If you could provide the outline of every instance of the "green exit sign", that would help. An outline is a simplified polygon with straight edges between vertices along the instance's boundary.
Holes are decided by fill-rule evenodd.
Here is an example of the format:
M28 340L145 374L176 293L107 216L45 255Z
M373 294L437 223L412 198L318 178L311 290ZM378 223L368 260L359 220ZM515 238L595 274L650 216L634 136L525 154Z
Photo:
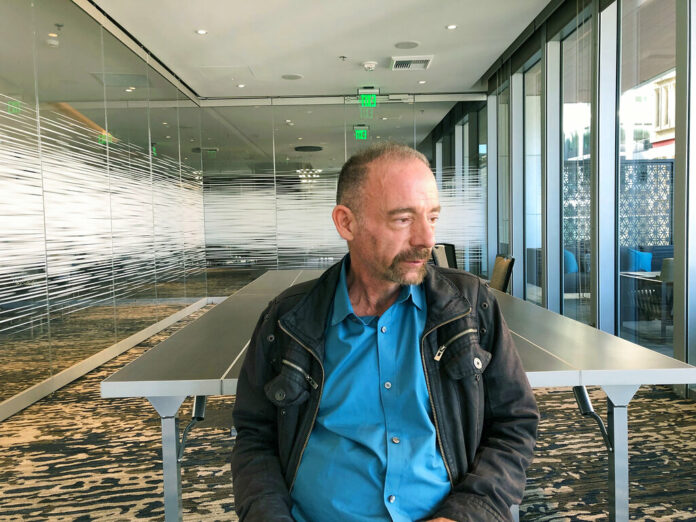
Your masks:
M12 100L7 102L7 112L11 114L19 114L21 111L21 102L16 100Z
M367 140L368 133L368 129L366 128L362 128L364 129L357 128L359 129L354 129L355 135L355 139L358 140Z
M361 101L361 106L364 107L369 107L373 108L377 106L377 95L375 94L362 94L360 95Z

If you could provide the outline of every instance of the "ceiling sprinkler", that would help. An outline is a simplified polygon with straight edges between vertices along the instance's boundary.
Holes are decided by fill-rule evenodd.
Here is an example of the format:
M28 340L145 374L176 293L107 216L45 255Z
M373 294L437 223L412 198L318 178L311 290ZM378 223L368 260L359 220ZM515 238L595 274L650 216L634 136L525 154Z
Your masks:
M367 61L362 64L365 70L369 72L374 71L377 65L377 61Z

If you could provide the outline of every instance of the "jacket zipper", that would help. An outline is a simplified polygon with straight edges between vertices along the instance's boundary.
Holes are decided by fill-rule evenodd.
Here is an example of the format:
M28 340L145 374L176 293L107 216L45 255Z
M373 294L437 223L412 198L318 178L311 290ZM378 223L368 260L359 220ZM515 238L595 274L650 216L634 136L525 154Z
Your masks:
M299 372L303 375L306 381L311 385L313 389L317 389L318 385L314 379L305 371L299 366L286 359L282 359L282 363Z
M447 461L443 446L436 409L432 398L432 394L430 384L430 379L425 360L424 345L426 337L435 330L449 323L467 316L471 313L472 309L471 306L468 311L462 315L456 316L446 321L435 326L428 331L424 333L421 339L421 358L425 376L429 399L433 415L438 444L448 476L451 486L454 487L454 483L451 471Z
M468 334L477 332L477 329L473 328L470 328L456 335L449 340L441 346L440 346L435 355L434 358L435 361L440 361L444 353L448 346L461 337Z
M309 348L286 329L279 320L278 324L282 331L284 332L296 342L304 349L312 355L319 365L322 373L322 384L319 392L319 396L313 416L310 428L308 432L301 451L298 458L296 467L293 472L292 481L287 491L292 491L301 459L310 438L311 432L317 417L322 391L323 393L324 369L322 362ZM295 365L290 364L294 367L299 368ZM319 385L312 379L317 386ZM284 359L282 362L287 363ZM309 375L303 371L304 374Z

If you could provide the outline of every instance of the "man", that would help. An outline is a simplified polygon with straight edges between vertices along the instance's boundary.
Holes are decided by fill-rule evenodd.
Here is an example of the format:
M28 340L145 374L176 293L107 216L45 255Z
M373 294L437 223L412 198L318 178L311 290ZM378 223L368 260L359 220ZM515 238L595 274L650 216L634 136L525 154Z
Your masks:
M238 435L232 461L236 508L241 521L426 520L510 520L510 506L522 500L526 469L532 459L538 416L535 401L496 301L476 275L427 265L434 242L434 229L440 213L436 183L425 156L405 146L390 144L360 152L345 163L338 180L337 203L332 215L338 234L348 242L349 254L317 280L290 288L270 303L256 327L239 380L234 416Z

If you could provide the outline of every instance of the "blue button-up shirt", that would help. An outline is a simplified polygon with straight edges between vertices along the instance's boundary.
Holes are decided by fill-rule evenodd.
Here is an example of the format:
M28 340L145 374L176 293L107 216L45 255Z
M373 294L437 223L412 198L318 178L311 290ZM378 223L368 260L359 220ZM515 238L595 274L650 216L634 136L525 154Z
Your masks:
M292 514L297 521L313 522L348 519L357 521L416 520L427 517L450 491L450 485L442 457L438 450L419 345L426 318L426 304L423 286L403 286L395 303L380 317L357 317L350 302L346 282L346 260L344 260L327 329L324 361L325 381L317 419L302 458L291 494L294 503Z

